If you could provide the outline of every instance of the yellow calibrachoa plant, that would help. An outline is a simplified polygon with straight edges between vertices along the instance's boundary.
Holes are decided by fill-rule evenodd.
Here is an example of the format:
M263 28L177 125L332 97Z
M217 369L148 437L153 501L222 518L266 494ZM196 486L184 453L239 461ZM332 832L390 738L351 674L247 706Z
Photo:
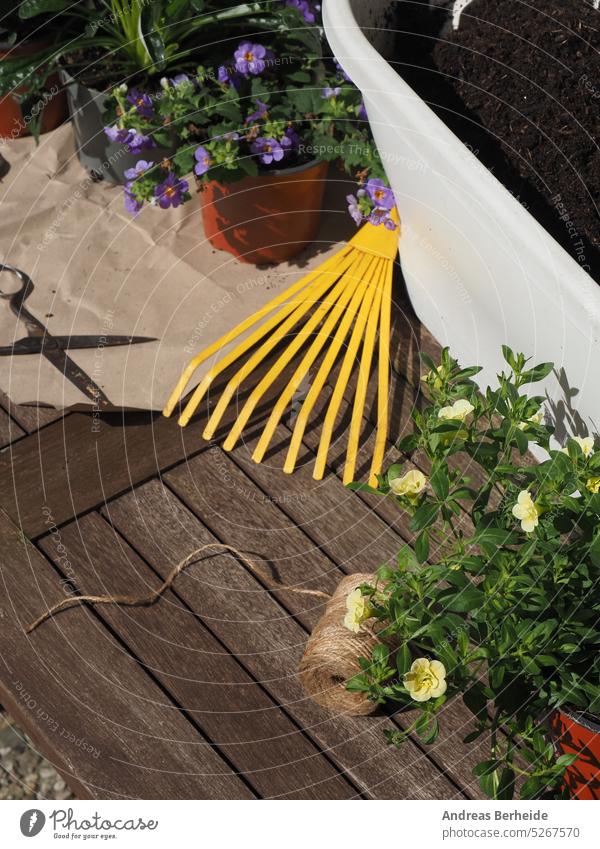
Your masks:
M412 664L409 672L403 676L403 682L411 697L418 702L425 702L432 698L436 698L444 694L447 688L446 675L446 670L443 664L437 660L430 660L426 658L418 658Z
M512 512L515 517L521 521L521 527L524 532L530 533L538 526L540 512L541 512L533 500L528 490L524 490L519 493L517 503L512 507Z
M544 410L540 407L538 411L529 417L524 421L520 422L518 426L520 430L525 430L525 429L529 423L536 424L540 425L544 423Z
M355 633L359 633L362 623L373 616L373 609L366 598L362 594L359 587L346 596L346 614L344 620L344 626Z
M600 491L600 477L590 477L586 483L586 488L591 492L595 494Z
M573 441L577 443L580 447L584 457L589 457L593 453L594 449L594 438L590 436L585 437L571 437ZM563 453L568 453L568 449L566 447L562 449Z
M398 496L406 496L413 497L421 493L427 484L427 478L420 470L412 469L402 476L389 480L389 485L392 492Z
M444 420L451 420L464 421L469 414L474 410L474 406L470 402L465 399L459 399L450 406L447 406L440 409L438 413L438 418Z
M443 371L443 367L444 366L440 365L426 373L421 379L431 384L434 389L439 390L442 388L442 382L441 375Z

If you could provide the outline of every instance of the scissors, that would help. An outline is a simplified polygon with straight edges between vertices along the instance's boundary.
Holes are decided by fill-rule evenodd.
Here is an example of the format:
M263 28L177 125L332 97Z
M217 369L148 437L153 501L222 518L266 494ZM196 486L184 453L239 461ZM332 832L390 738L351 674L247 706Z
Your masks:
M41 354L98 407L106 408L111 406L110 401L93 379L88 375L64 352L68 349L85 349L129 345L157 340L151 337L116 335L85 335L53 336L42 323L26 309L25 302L35 289L31 279L25 272L8 264L0 263L0 272L11 272L21 281L21 288L13 293L4 293L0 288L0 299L8 300L11 310L26 326L29 335L6 346L0 346L0 356L8 356L30 354Z

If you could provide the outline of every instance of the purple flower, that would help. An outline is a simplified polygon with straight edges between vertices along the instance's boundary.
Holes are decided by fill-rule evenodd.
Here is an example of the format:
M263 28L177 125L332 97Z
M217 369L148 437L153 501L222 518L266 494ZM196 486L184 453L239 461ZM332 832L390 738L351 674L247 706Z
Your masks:
M170 207L176 208L185 201L183 197L189 188L187 181L178 179L173 172L170 172L164 182L156 186L153 193L158 200L158 205L163 209L167 209Z
M173 86L176 87L186 83L190 82L189 76L185 74L179 74L170 80L170 81Z
M221 66L218 68L217 81L223 85L228 85L234 89L238 89L242 81L243 77L230 67L228 66Z
M141 201L137 200L131 191L131 183L126 183L124 187L124 207L127 212L135 216L139 213L143 205Z
M234 54L236 70L245 76L262 74L266 66L267 49L262 45L249 42L242 42Z
M147 94L133 87L127 97L127 101L134 106L138 114L145 118L149 119L154 116L154 109L151 97Z
M361 225L363 223L364 219L363 213L361 211L358 204L358 198L351 194L346 197L348 204L348 211L351 216L355 222L357 226Z
M201 176L209 170L212 164L212 159L208 151L202 145L195 150L194 156L196 160L196 164L194 168L194 171L197 176Z
M327 87L323 90L322 95L323 99L335 98L340 95L341 89L340 87Z
M362 99L357 113L357 117L362 120L368 120L368 117L364 102Z
M156 148L156 143L150 136L142 134L133 130L129 130L130 136L125 142L125 145L129 152L134 154L138 154L145 150Z
M268 111L268 106L264 102L258 99L254 102L258 109L246 118L245 123L246 124L254 122L260 120L265 117Z
M334 63L339 73L345 81L349 82L353 82L349 76L345 71L337 59L334 58Z
M365 189L368 195L376 207L387 211L392 209L395 205L394 195L391 188L387 187L382 179L374 178L367 181Z
M390 211L379 207L373 209L368 219L370 223L376 226L383 224L388 230L395 230L397 226L391 217L389 212Z
M308 1L309 0L285 0L285 6L296 8L299 13L303 16L305 22L310 23L315 23L316 17L315 12Z
M292 126L285 129L285 137L289 140L291 149L297 149L300 144L300 137Z
M133 181L139 178L149 169L153 167L153 163L145 161L143 159L138 161L134 167L129 169L125 170L124 175L127 180Z
M122 128L108 126L104 127L104 131L109 140L114 143L125 144L128 142L132 131Z
M111 142L124 145L129 152L136 154L140 153L144 150L155 148L156 144L150 136L144 135L134 130L115 127L105 127L104 131Z
M275 161L278 162L282 160L287 149L291 148L291 142L286 135L279 141L273 138L269 138L259 137L251 146L252 153L260 156L262 163L268 165Z

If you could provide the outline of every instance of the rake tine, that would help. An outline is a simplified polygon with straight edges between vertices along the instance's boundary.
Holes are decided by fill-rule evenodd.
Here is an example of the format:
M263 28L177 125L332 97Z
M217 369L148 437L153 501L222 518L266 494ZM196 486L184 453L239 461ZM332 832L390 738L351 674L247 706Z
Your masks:
M320 293L313 296L318 299L323 290L331 286L351 261L351 257L337 257L341 268L334 266L322 271L317 275L300 292L296 291L295 296L283 306L269 319L213 366L206 374L196 388L179 419L179 424L185 427L199 405L215 378L240 357L265 337L270 337L274 330L277 339L280 329L279 327L292 312L295 316L304 303L308 293ZM223 344L227 337L223 337L220 343L214 344ZM298 320L294 319L292 325Z
M340 314L350 297L348 279L349 272L346 272L333 289L329 291L310 319L300 331L255 388L245 403L237 419L223 445L223 449L228 451L233 449L254 409L264 393L279 375L323 320L328 313L330 314L323 326L318 332L316 341L313 345L317 343L320 349L327 337L331 326L335 326ZM334 316L333 325L330 319Z
M381 266L379 272L374 297L367 319L365 336L357 379L357 383L349 432L347 452L343 476L343 485L349 484L354 478L359 443L360 431L364 409L373 353L381 309L381 301L385 278L385 266Z
M346 275L346 279L351 278L344 288L343 293L330 313L319 333L300 363L275 405L253 453L252 458L257 464L261 462L282 416L290 401L333 331L361 281L360 266L364 261L364 257L358 256L355 264Z
M203 432L203 439L211 439L233 395L238 387L279 343L298 322L332 287L335 283L338 275L336 277L314 282L308 288L310 296L306 297L304 293L299 294L293 304L295 309L287 319L283 321L252 356L247 360L239 371L228 382ZM223 367L222 363L215 371L221 371ZM229 359L225 358L224 363Z
M337 414L342 400L363 335L377 287L369 280L361 309L355 323L348 348L345 355L337 382L329 404L323 427L313 474L313 479L322 480L325 470L327 455ZM377 268L377 279L379 279L379 273L381 262Z
M344 315L330 346L306 398L299 412L293 432L284 466L284 472L288 474L293 472L301 443L310 413L324 385L355 318L365 299L369 286L365 279L372 270L378 268L380 261L370 256L365 256L364 260L366 264L364 275L360 281L347 311Z
M389 362L390 340L390 321L393 267L390 263L386 269L384 288L381 305L378 359L378 396L377 430L369 479L369 485L375 487L377 483L377 475L381 473L387 440L388 429L389 403Z
M191 360L184 370L163 411L164 416L169 417L183 394L193 374L200 365L258 322L275 308L285 302L322 273L328 271L332 266L348 257L351 252L351 247L347 245L332 256L323 264L306 275L265 305L258 311L240 323L234 328Z

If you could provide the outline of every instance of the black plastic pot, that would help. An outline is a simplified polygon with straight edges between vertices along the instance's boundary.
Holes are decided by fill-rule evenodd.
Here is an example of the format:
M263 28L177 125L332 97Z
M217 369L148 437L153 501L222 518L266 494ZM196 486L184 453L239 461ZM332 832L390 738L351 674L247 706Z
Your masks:
M135 165L138 160L142 158L150 162L158 162L173 154L173 149L161 148L145 150L140 155L132 154L121 144L111 142L104 131L105 123L104 112L107 95L97 90L89 88L73 78L62 69L61 76L66 88L73 126L76 152L80 163L96 180L103 180L116 184L123 184L125 180L124 172Z

